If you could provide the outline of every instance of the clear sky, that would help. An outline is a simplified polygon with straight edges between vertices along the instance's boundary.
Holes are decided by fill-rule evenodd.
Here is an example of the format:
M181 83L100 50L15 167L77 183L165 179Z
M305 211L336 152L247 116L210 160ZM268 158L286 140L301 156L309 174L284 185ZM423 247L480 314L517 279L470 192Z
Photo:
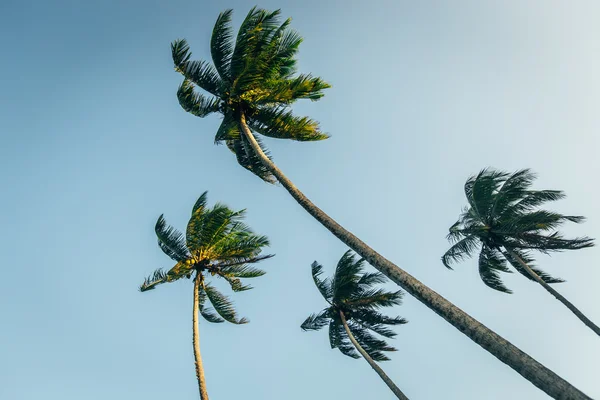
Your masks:
M219 12L234 7L236 27L253 4L248 1L53 1L3 0L0 5L0 208L2 215L0 250L0 399L12 400L197 399L191 339L192 283L185 280L142 295L136 288L157 267L170 267L170 261L157 247L152 226L162 212L175 227L184 227L195 199L206 189L210 199L248 210L248 221L257 232L270 236L277 257L262 264L270 273L252 282L256 290L232 295L241 313L252 321L244 326L201 324L201 341L209 393L213 399L393 399L392 394L363 360L352 360L329 348L326 331L304 334L298 327L307 315L325 307L308 272L313 259L325 264L329 274L346 248L301 209L281 187L267 185L237 165L228 149L212 145L219 118L198 119L182 111L174 95L181 78L174 72L168 43L177 38L187 38L196 57L207 58L210 31ZM565 228L567 234L600 237L599 195L600 5L594 1L316 1L288 2L268 0L258 5L267 9L281 8L305 38L300 54L300 70L322 76L333 85L321 102L297 105L296 109L319 120L332 139L310 144L266 140L278 165L321 207L373 247L594 398L600 396L599 372L600 340L542 288L515 274L504 279L515 294L495 293L480 281L474 259L447 271L438 260L448 246L444 236L465 203L462 186L468 176L487 166L510 170L531 166L540 176L535 187L565 190L569 198L553 205L557 211L588 216L588 223ZM403 391L412 399L545 399L544 394L408 295L403 305L391 311L411 321L398 329L397 351L383 367ZM538 258L538 265L568 281L556 287L594 321L600 324L600 247Z

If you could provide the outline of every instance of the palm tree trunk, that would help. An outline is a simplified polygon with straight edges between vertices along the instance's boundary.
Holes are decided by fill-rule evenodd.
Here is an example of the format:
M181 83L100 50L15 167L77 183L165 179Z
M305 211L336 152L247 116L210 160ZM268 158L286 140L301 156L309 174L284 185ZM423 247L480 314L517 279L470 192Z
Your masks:
M600 328L590 320L577 308L547 283L543 280L514 252L511 248L505 247L510 256L520 264L531 277L549 292L557 299L562 303L571 311L588 327L598 335L600 336Z
M476 320L459 308L378 253L353 234L344 228L309 200L282 172L262 151L246 123L245 116L241 113L240 120L240 128L264 166L269 169L289 193L306 211L344 243L366 260L374 267L385 275L472 340L552 397L558 399L590 399L588 396L506 340Z
M388 387L389 387L399 400L409 400L403 393L387 375L382 369L368 354L359 344L354 337L347 324L344 313L341 310L339 313L344 327L348 336L355 347L358 351L369 364L377 373Z
M194 283L193 317L193 342L196 374L199 387L200 399L203 400L208 400L208 396L206 388L206 384L202 360L200 351L198 319L199 307L199 290L202 283L202 274L197 273Z

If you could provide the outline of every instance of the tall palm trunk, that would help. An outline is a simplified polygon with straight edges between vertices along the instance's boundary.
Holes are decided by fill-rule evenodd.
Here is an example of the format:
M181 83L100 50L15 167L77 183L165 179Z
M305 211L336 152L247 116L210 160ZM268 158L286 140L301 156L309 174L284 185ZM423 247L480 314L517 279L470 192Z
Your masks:
M570 302L547 283L543 280L529 267L527 263L522 260L511 248L505 246L505 248L509 255L521 265L530 276L570 310L588 327L600 336L600 328L589 319L577 308Z
M536 386L552 397L558 399L590 399L589 397L566 381L503 338L476 320L456 306L378 253L353 234L344 228L309 200L282 172L262 151L246 123L245 116L241 113L239 122L240 128L264 166L268 168L295 200L311 215L339 239L367 261L373 266L455 327L493 355L512 368Z
M200 400L208 400L208 396L206 388L206 384L202 360L200 351L198 318L199 308L199 292L202 282L202 273L197 273L194 283L193 317L193 342L196 374L199 386Z
M381 368L368 354L360 345L355 338L349 328L346 321L344 313L341 311L339 311L340 317L347 334L350 339L352 343L358 351L369 364L377 373L388 387L389 387L399 400L409 400L398 387L394 383Z

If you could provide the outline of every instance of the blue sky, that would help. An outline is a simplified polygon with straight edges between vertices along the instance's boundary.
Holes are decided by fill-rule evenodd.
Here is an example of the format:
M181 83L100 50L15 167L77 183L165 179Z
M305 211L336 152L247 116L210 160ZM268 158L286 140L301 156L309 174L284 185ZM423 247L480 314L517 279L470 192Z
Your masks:
M310 278L310 262L318 259L330 272L346 248L310 217L279 187L266 185L238 166L228 149L211 145L219 118L196 119L180 109L174 93L181 79L173 70L168 43L177 38L187 38L196 57L208 58L208 39L218 12L234 7L236 27L254 3L245 1L3 1L0 7L0 47L4 55L0 68L0 207L2 211L0 303L0 399L132 399L197 398L191 341L191 282L183 281L143 295L136 288L153 269L171 266L156 244L152 226L162 212L171 224L183 228L195 199L206 189L210 199L248 210L248 222L257 232L270 236L275 257L262 265L270 273L254 282L255 290L233 295L239 311L252 322L245 326L201 324L201 342L209 393L215 399L394 398L364 360L352 360L329 348L326 332L302 333L298 327L306 316L325 307ZM495 293L479 280L474 259L447 271L438 260L448 245L444 236L465 203L462 186L466 178L486 166L510 170L531 166L540 176L535 187L565 190L569 198L553 205L557 211L588 216L586 224L564 228L567 234L600 237L598 198L600 104L600 6L594 1L441 1L307 1L299 2L266 1L258 5L270 9L281 8L305 38L300 55L300 70L321 76L334 86L319 103L298 104L296 111L314 116L333 137L321 143L288 143L268 139L275 161L313 201L370 245L592 397L600 397L597 378L600 340L540 287L515 274L504 279L514 295ZM382 368L413 399L544 399L545 395L408 295L403 305L392 311L411 321L398 329L397 352ZM600 322L598 288L600 248L538 257L538 265L568 281L556 287L594 321Z

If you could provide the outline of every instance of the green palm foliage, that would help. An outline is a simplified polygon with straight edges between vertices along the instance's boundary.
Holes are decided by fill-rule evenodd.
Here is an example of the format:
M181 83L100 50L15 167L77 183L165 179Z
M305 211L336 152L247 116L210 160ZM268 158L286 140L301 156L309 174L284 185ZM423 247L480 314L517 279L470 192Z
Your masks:
M307 117L298 117L291 112L290 105L300 99L319 100L323 95L323 90L330 87L325 81L309 74L296 74L296 55L302 39L297 32L289 28L291 19L280 22L280 10L271 12L256 8L251 9L241 25L236 38L231 27L232 10L226 10L220 14L213 29L210 44L212 63L204 61L192 61L188 43L183 39L174 41L171 46L175 70L185 77L176 94L183 110L202 118L213 113L222 113L223 120L215 135L215 143L224 143L236 156L238 163L267 182L274 183L275 179L264 166L251 148L247 138L242 134L240 126L242 118L252 131L271 138L311 141L322 140L329 137L319 129L319 123ZM268 154L263 144L259 142L264 152ZM196 92L198 87L203 93Z
M363 259L356 259L349 249L338 262L333 278L322 279L323 267L315 261L312 265L312 274L315 285L329 306L318 313L310 315L301 325L302 331L319 330L328 325L329 330L329 340L332 349L337 348L342 354L356 359L362 356L377 373L399 400L407 400L406 396L387 375L376 362L390 360L385 353L397 350L388 344L384 338L393 338L397 334L389 327L407 323L405 319L398 317L389 317L378 311L382 308L401 304L402 291L388 292L375 286L386 281L386 277L378 272L364 272L365 263Z
M375 286L386 281L386 277L378 272L364 272L365 261L361 259L356 260L351 251L347 251L339 261L333 278L322 279L323 267L315 261L312 265L312 275L318 290L330 306L319 312L310 316L302 323L301 327L304 331L313 330L319 330L325 326L329 327L329 338L331 347L339 349L344 355L354 358L360 357L347 335L341 319L340 312L344 314L352 333L358 342L371 358L377 361L390 360L385 353L397 350L373 333L386 338L393 338L397 334L389 326L404 324L406 320L399 317L388 317L378 311L382 308L401 304L402 291L388 292Z
M567 250L575 250L594 246L593 239L588 237L564 238L557 230L564 222L582 223L585 217L563 215L558 213L539 209L543 204L565 198L565 193L557 190L532 190L531 186L537 176L528 169L523 169L511 174L490 169L484 169L479 174L468 179L464 187L468 205L462 212L457 222L451 226L447 238L453 245L442 257L442 262L446 267L451 268L451 263L460 261L479 251L478 267L481 278L486 285L493 289L507 293L513 293L502 282L500 273L510 273L509 264L518 272L528 278L541 284L599 334L600 330L571 304L548 285L564 281L552 276L531 264L535 261L531 252L538 251L545 254Z
M254 234L250 228L243 223L245 210L233 211L226 206L218 203L211 208L207 206L207 192L204 192L194 205L185 235L167 224L163 216L159 217L155 227L159 248L174 261L175 265L168 272L158 269L144 281L140 288L142 292L155 289L158 285L200 275L201 283L199 290L200 313L209 322L218 323L226 321L236 324L248 323L247 318L239 318L230 300L212 285L206 282L206 277L211 276L223 279L228 282L234 292L248 290L252 287L242 283L241 279L263 276L265 272L250 265L269 258L274 255L261 255L262 249L270 244L267 237Z
M593 246L593 239L585 237L570 239L565 239L556 229L566 221L578 223L585 221L583 216L568 216L553 212L536 209L543 204L565 198L565 193L557 190L531 190L531 186L536 177L528 168L511 174L484 168L479 174L468 179L465 185L465 192L469 206L464 209L456 223L451 227L448 238L454 245L441 257L445 266L451 268L451 263L462 260L479 250L479 272L484 283L491 288L508 293L512 293L503 283L500 277L500 272L513 272L508 269L506 261L527 278L533 279L513 257L503 257L503 248L510 248L523 260L547 283L558 283L563 281L531 266L533 259L531 252L535 250L544 253L585 248Z

